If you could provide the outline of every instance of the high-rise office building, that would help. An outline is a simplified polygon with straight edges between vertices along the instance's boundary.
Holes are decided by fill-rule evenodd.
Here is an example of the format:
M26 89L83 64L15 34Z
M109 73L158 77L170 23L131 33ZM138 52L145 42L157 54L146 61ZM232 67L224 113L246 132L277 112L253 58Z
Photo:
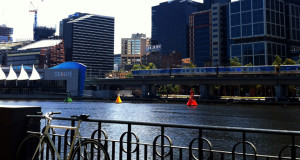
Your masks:
M104 74L113 70L114 60L114 18L105 16L83 13L76 13L63 20L60 23L60 35L64 41L65 55L65 61L72 61L81 63L87 66L87 76L94 77L104 77Z
M165 54L169 54L173 52L180 53L182 54L182 58L185 58L189 56L189 16L194 12L200 11L201 7L203 7L203 4L191 1L192 0L174 0L172 1L164 2L152 7L152 45L161 44L161 52L159 53Z
M138 34L132 34L132 37L130 38L122 38L121 46L122 44L121 53L121 61L122 69L128 71L126 70L131 70L134 65L142 63L141 62L141 56L145 55L146 53L146 46L149 46L150 44L150 38L147 38L145 34L141 34L137 33Z

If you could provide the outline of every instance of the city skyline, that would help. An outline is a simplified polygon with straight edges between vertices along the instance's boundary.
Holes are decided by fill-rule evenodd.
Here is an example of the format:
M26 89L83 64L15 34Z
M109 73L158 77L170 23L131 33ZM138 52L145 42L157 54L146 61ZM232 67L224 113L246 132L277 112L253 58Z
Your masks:
M160 5L158 4L168 0L136 0L122 1L118 0L102 1L93 0L81 1L77 0L73 1L45 0L0 0L0 25L4 24L14 29L13 39L14 41L19 40L32 39L33 35L34 13L28 11L35 7L38 11L37 21L39 26L44 26L56 28L56 36L59 32L59 22L63 19L76 12L95 14L113 17L115 18L115 31L114 50L114 54L118 54L121 53L121 38L127 38L136 33L141 33L146 34L147 37L151 37L151 10L152 6ZM204 0L193 0L196 2L201 2ZM32 1L33 7L31 4Z

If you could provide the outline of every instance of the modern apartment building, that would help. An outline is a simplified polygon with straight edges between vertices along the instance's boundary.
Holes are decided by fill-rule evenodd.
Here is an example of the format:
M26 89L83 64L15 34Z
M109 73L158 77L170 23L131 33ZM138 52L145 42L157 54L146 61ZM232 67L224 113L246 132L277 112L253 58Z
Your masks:
M132 37L130 38L122 38L121 43L122 46L121 51L121 63L122 69L126 71L131 70L134 65L142 63L141 62L141 57L146 54L146 46L149 46L150 44L150 38L147 38L145 34L142 34L138 33L136 34L132 34Z
M181 53L183 58L189 57L189 16L194 12L198 12L203 6L203 4L189 0L171 0L173 1L164 2L152 7L152 45L161 44L161 49L160 53L168 55L173 52Z
M114 18L105 16L83 13L76 13L63 20L60 23L60 35L64 42L66 61L72 61L76 62L81 63L87 66L87 77L104 77L104 74L113 70L114 60Z

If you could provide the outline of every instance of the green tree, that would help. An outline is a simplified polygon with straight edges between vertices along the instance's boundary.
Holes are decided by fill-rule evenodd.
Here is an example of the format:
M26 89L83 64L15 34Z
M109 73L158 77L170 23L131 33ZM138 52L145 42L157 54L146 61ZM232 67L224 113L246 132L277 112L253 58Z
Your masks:
M275 58L272 64L275 65L279 65L280 66L282 62L282 59L277 55L275 55Z
M300 64L300 59L298 59L298 64Z
M230 66L241 66L241 62L240 64L239 59L240 58L234 57L234 59L230 59Z
M149 69L157 69L154 63L149 63L147 67Z
M133 78L132 74L130 73L125 77L128 78Z
M197 66L191 62L190 62L188 66L190 68L195 68Z
M297 63L295 61L289 58L288 58L284 61L283 65L295 65Z
M133 70L137 70L146 69L146 66L139 64L135 65L134 65L132 69Z
M253 66L252 63L249 63L244 66Z

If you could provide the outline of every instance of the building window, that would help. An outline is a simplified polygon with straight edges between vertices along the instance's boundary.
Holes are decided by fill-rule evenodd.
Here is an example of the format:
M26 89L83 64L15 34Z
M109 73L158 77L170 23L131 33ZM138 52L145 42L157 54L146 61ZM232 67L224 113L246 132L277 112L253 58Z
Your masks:
M263 18L264 14L263 15L263 10L256 10L254 11L253 12L253 23L262 22L263 22Z
M213 35L213 38L218 38L218 35Z
M213 18L213 21L217 21L219 19L217 18Z
M251 12L243 12L242 15L242 24L250 24L252 21Z
M242 36L241 35L241 31L240 26L236 26L238 27L231 27L231 38L234 38Z
M241 25L240 24L240 14L232 14L231 17L231 26Z
M232 2L230 6L230 12L232 13L236 13L240 12L240 1L236 1L238 2Z
M213 10L216 10L217 8L218 7L213 7Z
M240 57L241 55L241 45L232 45L231 48L231 57Z
M252 25L243 25L242 28L242 36L251 36L252 34Z
M258 9L263 8L263 0L252 0L252 3L253 9Z
M265 54L265 43L261 42L262 43L254 43L254 55L260 55L258 54L263 55Z
M241 5L242 11L246 11L251 10L251 0L243 0L242 2L241 0Z
M256 23L258 24L253 24L253 35L260 35L264 34L264 23Z

